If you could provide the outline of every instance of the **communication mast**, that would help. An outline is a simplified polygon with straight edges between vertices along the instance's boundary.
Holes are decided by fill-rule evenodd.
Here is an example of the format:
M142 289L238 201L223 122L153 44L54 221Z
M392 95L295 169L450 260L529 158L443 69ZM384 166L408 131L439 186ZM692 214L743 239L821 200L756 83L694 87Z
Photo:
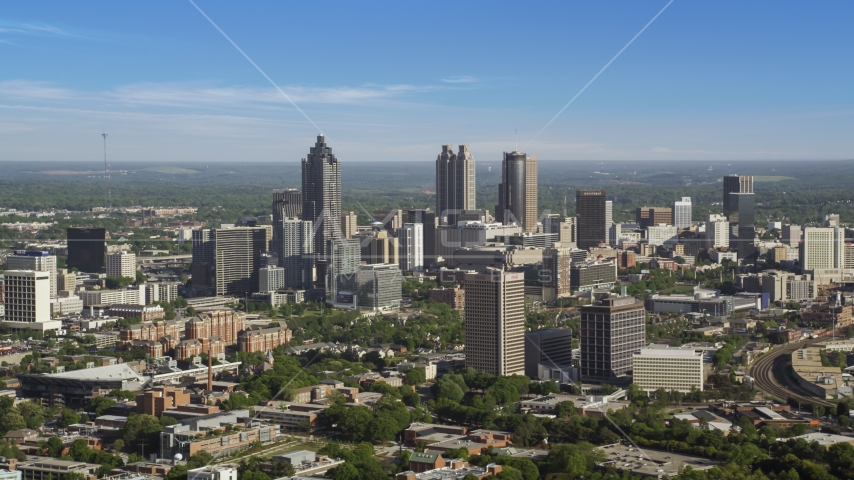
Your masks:
M106 148L106 139L108 134L102 133L103 140L104 144L104 177L105 183L108 193L107 204L107 208L111 209L111 180L109 168L107 163Z

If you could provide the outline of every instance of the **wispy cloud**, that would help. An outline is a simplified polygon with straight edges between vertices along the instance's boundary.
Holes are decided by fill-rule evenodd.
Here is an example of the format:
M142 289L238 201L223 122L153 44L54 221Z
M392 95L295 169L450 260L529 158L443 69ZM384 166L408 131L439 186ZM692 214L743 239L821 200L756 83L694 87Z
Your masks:
M52 25L21 22L6 20L0 20L0 32L7 33L27 35L43 35L66 36L78 36L58 27Z
M44 82L20 80L9 80L7 81L0 81L0 97L4 97L13 99L60 100L70 100L78 95L72 90L54 86L54 84L48 82Z
M221 87L182 83L141 83L119 86L110 90L95 92L68 89L51 83L22 80L0 81L0 98L42 101L76 101L99 102L130 107L170 107L223 108L250 107L261 108L288 103L275 89L239 86ZM406 97L440 88L441 87L397 84L393 85L380 85L368 84L363 86L319 87L293 86L282 87L294 101L309 104L362 105Z
M454 77L445 78L440 81L447 83L474 83L478 80L471 76L452 76Z
M714 152L703 150L677 149L673 149L666 147L659 147L654 147L649 150L649 153L659 155L684 155L709 154Z

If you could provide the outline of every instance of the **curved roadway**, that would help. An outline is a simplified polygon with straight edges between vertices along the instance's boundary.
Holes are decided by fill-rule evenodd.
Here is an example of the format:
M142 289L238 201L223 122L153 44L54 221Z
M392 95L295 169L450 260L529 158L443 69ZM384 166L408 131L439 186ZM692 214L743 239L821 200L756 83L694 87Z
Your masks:
M786 373L786 355L798 349L809 345L814 342L822 341L824 338L810 340L788 344L774 349L763 355L753 363L749 370L757 388L777 397L784 402L791 398L796 400L803 404L812 404L836 408L836 404L813 395L798 386L789 383ZM782 383L777 380L782 378Z

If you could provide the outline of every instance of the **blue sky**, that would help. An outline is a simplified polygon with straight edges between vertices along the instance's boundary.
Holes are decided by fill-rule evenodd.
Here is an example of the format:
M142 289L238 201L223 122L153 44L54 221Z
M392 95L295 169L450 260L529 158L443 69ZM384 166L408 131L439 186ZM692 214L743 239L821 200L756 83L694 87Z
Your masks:
M854 2L704 2L676 0L541 136L532 138L668 1L523 3L515 2L385 2L355 3L227 2L200 0L196 3L318 124L344 161L433 161L444 143L468 143L478 161L497 161L504 150L512 150L517 128L520 149L544 159L670 160L848 159L854 157L854 36L850 28ZM306 154L318 131L188 2L36 2L6 3L0 14L0 160L100 160L102 130L107 130L111 161L296 161Z

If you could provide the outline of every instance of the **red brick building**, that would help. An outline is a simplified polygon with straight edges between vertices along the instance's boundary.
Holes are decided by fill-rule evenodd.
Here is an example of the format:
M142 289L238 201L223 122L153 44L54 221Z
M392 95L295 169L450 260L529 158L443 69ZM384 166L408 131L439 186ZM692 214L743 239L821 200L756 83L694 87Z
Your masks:
M441 287L430 290L430 298L436 302L448 304L455 309L463 309L465 305L465 290L461 289L459 285L456 285L452 288Z
M147 414L159 417L166 409L181 405L190 403L190 394L180 387L157 387L136 396L137 409L137 413L142 414Z
M618 256L618 268L632 268L636 266L636 253L629 251L622 251Z
M169 336L176 338L180 338L184 326L184 322L177 320L142 323L134 325L120 332L120 341L124 343L130 342L136 340L151 340L158 341L163 338Z
M225 353L226 343L218 337L186 339L178 343L174 350L174 358L177 360L186 360L195 356L199 356L203 353L209 356L214 356Z
M240 335L239 347L241 351L250 352L264 352L274 349L279 346L288 344L293 338L291 330L286 327L274 327L270 328L263 328L244 330Z
M238 343L239 334L246 329L246 317L233 311L222 310L210 312L200 313L194 318L186 322L184 336L187 339L197 339L213 337L218 337L227 345L233 345Z
M162 357L164 351L163 344L159 342L151 340L134 340L125 344L125 348L131 350L141 350L147 352L150 357Z
M109 306L110 315L112 315L124 318L140 318L142 322L149 322L159 320L165 318L165 310L159 305L137 305L118 304Z

